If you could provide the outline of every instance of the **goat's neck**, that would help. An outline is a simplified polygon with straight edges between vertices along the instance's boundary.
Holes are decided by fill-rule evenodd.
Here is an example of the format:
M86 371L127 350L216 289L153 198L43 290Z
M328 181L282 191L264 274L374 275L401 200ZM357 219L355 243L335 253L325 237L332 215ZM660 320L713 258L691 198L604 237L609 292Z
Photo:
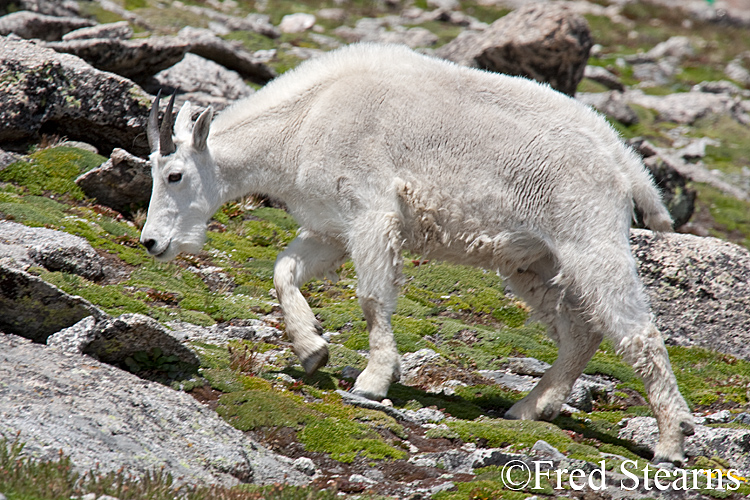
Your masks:
M222 186L222 203L250 194L261 194L284 200L289 196L290 179L295 179L295 161L289 161L288 153L295 148L290 148L288 136L274 134L269 130L253 130L248 126L217 134L209 140L209 146L218 171L219 181Z

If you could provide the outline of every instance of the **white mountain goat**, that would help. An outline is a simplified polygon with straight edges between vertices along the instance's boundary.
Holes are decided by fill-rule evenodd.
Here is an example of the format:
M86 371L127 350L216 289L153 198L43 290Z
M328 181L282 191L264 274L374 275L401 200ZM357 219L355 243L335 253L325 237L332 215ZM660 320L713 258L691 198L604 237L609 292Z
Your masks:
M402 47L360 44L346 47L300 65L214 118L209 107L192 126L189 102L178 113L173 136L171 103L160 132L155 108L149 120L153 191L141 242L158 261L168 261L182 252L198 252L204 243L207 221L223 203L250 193L263 193L283 201L301 226L298 237L277 258L274 282L285 317L288 334L305 370L310 374L326 363L329 354L318 323L298 287L314 277L331 276L347 257L352 257L358 276L358 296L369 329L370 359L352 390L371 399L382 399L400 375L399 356L390 325L402 279L402 249L458 264L468 264L499 272L545 323L559 348L558 358L531 392L506 413L507 418L552 420L605 335L612 340L621 355L643 379L661 433L654 461L682 462L684 436L693 433L692 416L678 389L660 333L656 330L628 242L634 200L649 227L660 232L671 230L671 220L642 162L598 114L569 97L532 81L467 68L418 54Z

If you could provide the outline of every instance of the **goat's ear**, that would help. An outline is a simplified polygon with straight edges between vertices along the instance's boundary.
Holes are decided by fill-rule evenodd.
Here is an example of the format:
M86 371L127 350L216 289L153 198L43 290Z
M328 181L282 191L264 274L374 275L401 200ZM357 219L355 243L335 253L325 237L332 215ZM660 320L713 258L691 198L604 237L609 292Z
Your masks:
M207 144L207 139L209 132L211 121L213 117L213 111L211 107L208 107L198 118L193 129L193 147L199 151L205 151Z
M179 141L183 141L190 137L192 129L192 108L190 102L186 101L181 108L176 118L174 130L174 134L178 139Z

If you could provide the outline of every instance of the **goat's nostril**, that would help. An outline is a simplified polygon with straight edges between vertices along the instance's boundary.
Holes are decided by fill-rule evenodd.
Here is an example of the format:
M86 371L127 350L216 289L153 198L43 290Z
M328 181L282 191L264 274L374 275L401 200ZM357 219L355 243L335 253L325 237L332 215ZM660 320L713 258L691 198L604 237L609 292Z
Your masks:
M156 245L156 241L153 239L147 239L149 240L142 241L143 247L144 245L148 251L149 249L149 251Z

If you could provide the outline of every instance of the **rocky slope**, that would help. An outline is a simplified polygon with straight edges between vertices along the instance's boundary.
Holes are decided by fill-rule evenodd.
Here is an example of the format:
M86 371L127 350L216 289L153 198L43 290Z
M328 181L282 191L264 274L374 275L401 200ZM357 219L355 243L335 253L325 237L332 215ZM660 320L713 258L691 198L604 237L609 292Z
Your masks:
M0 420L0 498L98 498L333 498L337 496L457 499L498 498L745 498L750 492L750 358L748 330L750 323L750 150L746 143L750 112L750 10L741 1L604 0L562 2L417 0L413 1L284 1L18 0L0 10L0 172ZM550 423L504 421L503 413L534 385L556 354L541 325L528 321L528 308L505 290L495 274L407 257L405 287L393 320L404 373L383 404L355 398L346 391L367 360L365 322L355 299L356 276L350 262L341 267L339 282L313 281L303 288L332 345L329 365L313 377L305 377L289 347L271 279L274 257L294 236L297 225L275 202L252 195L224 206L213 218L205 251L164 266L148 259L137 241L151 187L143 129L152 95L160 88L201 105L222 108L307 58L356 40L397 43L468 65L537 78L599 109L644 158L662 188L680 233L661 236L634 229L631 242L678 380L700 424L687 443L690 471L713 471L680 489L675 469L666 490L654 486L654 469L642 476L655 444L655 423L645 403L643 385L605 342L577 383L562 415ZM547 461L551 479L525 485L521 468ZM578 490L575 475L553 471L579 469L593 479L604 460L602 478ZM638 470L639 485L629 486L623 466ZM36 487L32 477L49 478Z

